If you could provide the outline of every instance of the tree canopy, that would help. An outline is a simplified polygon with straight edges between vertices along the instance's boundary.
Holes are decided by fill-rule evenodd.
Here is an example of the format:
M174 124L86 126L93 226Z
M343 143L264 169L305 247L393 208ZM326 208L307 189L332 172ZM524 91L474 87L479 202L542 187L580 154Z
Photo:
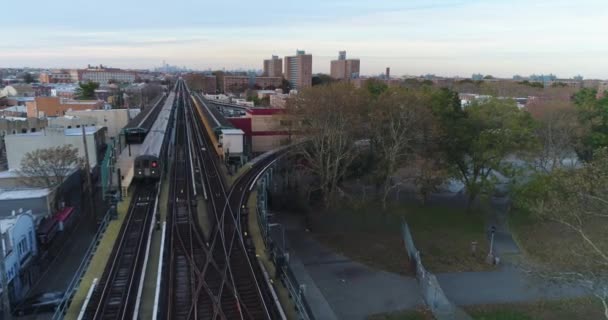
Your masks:
M359 151L355 144L355 140L362 138L362 127L364 111L367 106L367 98L363 91L358 90L348 83L333 83L326 86L320 86L304 89L294 100L290 101L288 108L291 114L300 120L294 123L295 130L307 137L311 143L301 145L298 151L306 162L306 169L312 172L317 178L316 188L322 192L325 205L330 206L335 196L340 181L346 173L347 169L356 157Z
M80 167L82 159L78 157L78 149L70 145L63 145L63 146L39 149L26 153L22 159L20 165L19 173L29 185L37 187L44 187L51 188L62 184L67 175L76 168Z
M78 89L77 87L75 91L75 95L78 99L82 100L93 99L95 98L95 90L99 88L99 83L93 82L89 82L85 83L80 83Z
M576 93L572 98L577 108L580 122L588 129L582 138L581 145L578 151L579 156L585 160L590 160L595 150L604 147L608 147L608 95L598 99L596 98L597 90L585 88Z
M473 202L480 193L491 190L494 185L493 173L498 172L505 175L510 173L510 166L504 161L507 156L513 155L535 147L536 140L533 132L534 126L534 121L528 113L519 109L512 100L508 100L492 98L487 100L479 101L473 103L464 109L460 109L454 102L450 104L440 104L441 108L436 108L440 118L442 132L441 143L441 149L445 154L454 177L463 182L469 195L469 205ZM450 98L448 92L439 97L439 101Z

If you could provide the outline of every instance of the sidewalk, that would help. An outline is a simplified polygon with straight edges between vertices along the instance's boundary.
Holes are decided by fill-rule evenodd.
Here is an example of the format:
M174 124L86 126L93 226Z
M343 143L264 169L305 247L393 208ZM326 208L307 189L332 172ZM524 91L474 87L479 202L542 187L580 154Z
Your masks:
M279 221L285 225L287 241L290 245L289 249L291 257L292 268L299 280L307 284L306 294L313 310L317 310L316 319L330 319L330 315L325 313L329 308L337 319L364 319L370 315L384 312L415 308L423 303L416 280L412 278L381 271L374 270L362 264L355 262L324 247L302 228L300 223L287 217L279 217Z

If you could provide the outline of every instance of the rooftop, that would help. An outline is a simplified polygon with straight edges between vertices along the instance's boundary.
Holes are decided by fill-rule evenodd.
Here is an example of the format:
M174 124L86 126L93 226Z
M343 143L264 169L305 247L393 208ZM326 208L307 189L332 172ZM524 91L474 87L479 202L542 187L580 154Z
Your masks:
M221 129L222 134L229 135L244 135L244 132L240 129Z
M14 200L29 199L33 199L45 197L51 192L49 188L39 188L37 189L24 189L6 190L0 189L0 200Z

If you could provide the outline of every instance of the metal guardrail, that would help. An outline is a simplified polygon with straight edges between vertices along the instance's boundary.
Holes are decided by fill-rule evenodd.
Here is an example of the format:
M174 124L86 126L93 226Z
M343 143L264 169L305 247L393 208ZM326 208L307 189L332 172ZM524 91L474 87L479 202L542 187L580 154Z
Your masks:
M261 207L261 201L256 201L256 212L258 216L258 224L262 233L262 238L266 248L270 248L271 254L270 256L273 263L279 272L279 276L282 283L289 292L289 295L293 302L299 319L304 320L315 320L313 314L304 294L304 288L297 280L289 264L289 253L283 251L281 247L276 244L274 239L270 236L270 228L265 209ZM258 198L263 188L258 185Z
M81 262L70 283L65 291L63 299L59 307L55 312L52 317L53 320L60 320L64 318L65 313L69 307L74 294L78 289L81 283L82 277L88 268L101 239L111 219L113 209L109 209L104 216L93 239L86 252L82 261Z
M102 195L102 199L106 199L108 188L110 188L112 183L111 179L113 172L112 168L114 167L117 156L120 151L117 147L118 139L114 139L108 144L101 166L101 179Z

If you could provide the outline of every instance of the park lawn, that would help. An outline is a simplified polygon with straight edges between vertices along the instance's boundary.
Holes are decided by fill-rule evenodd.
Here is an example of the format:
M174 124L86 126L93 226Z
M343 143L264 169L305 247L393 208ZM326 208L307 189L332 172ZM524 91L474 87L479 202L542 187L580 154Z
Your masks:
M357 205L347 204L314 216L313 221L313 232L318 240L338 252L370 266L391 272L408 275L412 275L402 238L401 222L404 217L410 226L416 246L421 253L422 260L427 269L433 272L448 272L481 271L492 269L484 261L488 246L484 229L484 216L479 212L469 212L464 209L435 206L402 205L390 207L384 213L376 202ZM471 241L478 241L478 250L475 258L471 253Z
M584 319L592 320L597 319L603 319L603 309L599 300L590 297L552 301L544 301L529 303L514 304L494 305L488 305L469 307L465 308L468 313L476 320L561 320Z
M515 212L510 218L509 222L514 238L529 260L534 263L538 263L546 266L550 266L556 270L580 270L580 268L585 267L585 260L580 258L582 252L592 254L591 248L584 242L579 234L568 228L556 222L544 222L527 218L525 215ZM585 224L585 228L591 238L604 252L608 252L608 238L605 231L608 230L608 219L602 218L597 218Z
M475 320L570 320L579 319L590 320L603 319L601 303L597 299L591 298L579 298L554 301L545 301L529 303L508 304L496 305L485 305L465 307L466 312ZM425 310L409 310L397 312L380 314L369 316L367 320L429 320L434 319L429 311Z
M408 310L406 311L401 311L397 312L389 313L378 314L367 317L367 320L433 320L434 318L429 310Z

